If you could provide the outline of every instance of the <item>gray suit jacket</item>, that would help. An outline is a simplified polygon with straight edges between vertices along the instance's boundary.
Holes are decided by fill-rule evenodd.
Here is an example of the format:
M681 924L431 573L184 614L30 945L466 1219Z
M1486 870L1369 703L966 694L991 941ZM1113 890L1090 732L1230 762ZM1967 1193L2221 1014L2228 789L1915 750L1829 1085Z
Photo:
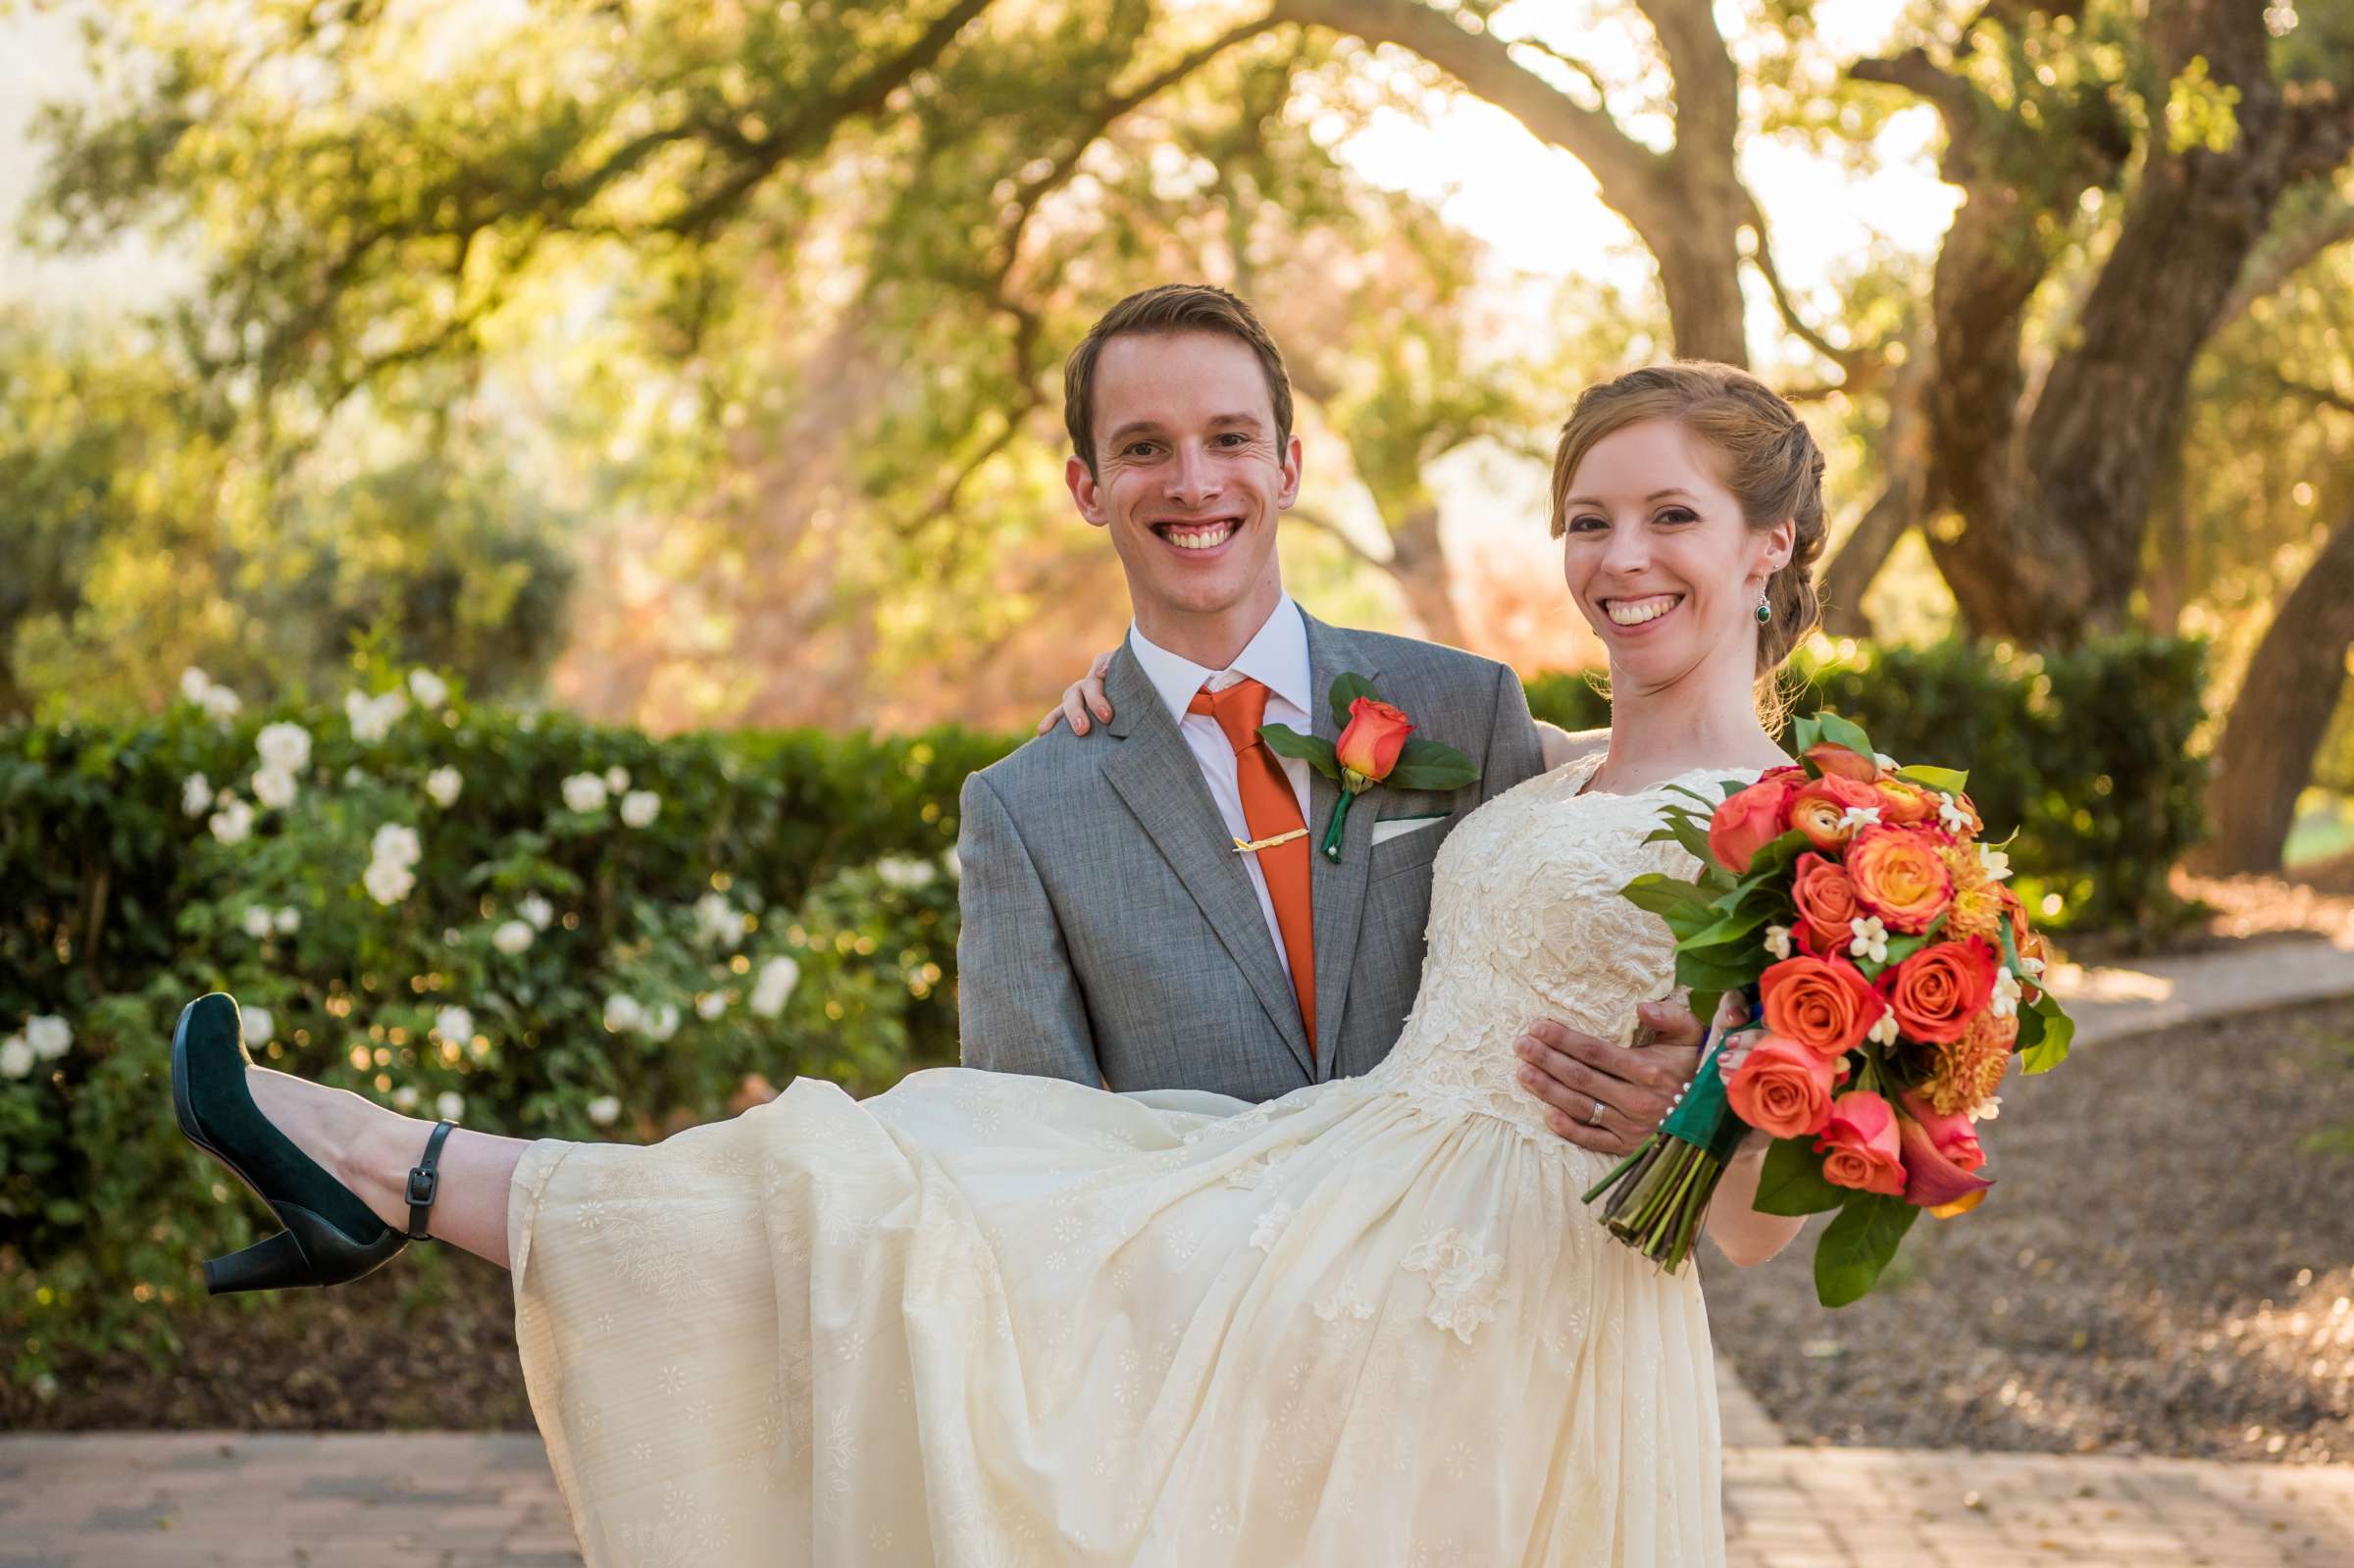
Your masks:
M1254 1102L1374 1066L1393 1045L1415 994L1424 948L1433 858L1445 836L1474 806L1543 771L1541 748L1520 683L1509 667L1447 647L1327 626L1306 616L1317 734L1337 737L1325 694L1339 674L1362 674L1418 725L1417 734L1452 745L1482 765L1482 779L1451 793L1375 788L1352 803L1340 862L1310 854L1318 1034L1313 1052L1254 893L1190 749L1127 645L1114 654L1105 682L1115 717L1081 737L1062 726L969 779L962 789L958 847L962 870L958 989L962 1059L968 1067L1059 1077L1121 1090L1171 1087L1213 1090ZM1319 842L1338 787L1314 777L1308 828ZM1433 826L1372 843L1377 820L1444 814Z

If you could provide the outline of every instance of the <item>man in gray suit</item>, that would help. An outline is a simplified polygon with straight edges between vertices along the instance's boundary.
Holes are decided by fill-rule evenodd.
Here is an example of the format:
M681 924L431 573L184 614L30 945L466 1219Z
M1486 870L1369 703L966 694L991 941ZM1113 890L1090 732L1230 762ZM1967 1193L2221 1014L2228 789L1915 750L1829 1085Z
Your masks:
M1475 806L1545 770L1542 739L1512 670L1453 648L1327 626L1303 612L1281 588L1274 530L1298 493L1302 458L1281 353L1245 303L1216 288L1170 284L1124 299L1090 331L1066 364L1067 481L1082 517L1108 532L1123 564L1136 620L1103 678L1109 720L1093 733L1083 714L967 780L960 802L959 1014L964 1064L1127 1089L1197 1088L1255 1101L1375 1066L1398 1037L1419 981L1433 859L1446 836ZM1656 1126L1697 1063L1702 1027L1680 1007L1649 1010L1655 1043L1634 1051L1536 1019L1518 1046L1561 1135L1604 1153L1628 1150ZM1299 759L1277 757L1254 737L1260 722L1335 739L1342 728L1325 695L1344 672L1365 677L1429 738L1477 762L1478 781L1447 792L1378 786L1353 803L1337 861L1315 851L1338 788Z

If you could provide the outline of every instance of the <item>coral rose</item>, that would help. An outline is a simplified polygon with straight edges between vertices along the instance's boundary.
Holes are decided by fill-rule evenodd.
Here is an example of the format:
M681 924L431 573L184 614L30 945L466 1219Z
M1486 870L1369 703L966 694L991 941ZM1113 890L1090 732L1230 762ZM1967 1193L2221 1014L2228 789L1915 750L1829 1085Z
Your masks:
M1878 777L1879 770L1875 761L1849 747L1825 740L1809 749L1805 756L1821 775L1843 777L1860 783L1870 784Z
M1760 979L1760 991L1767 1029L1773 1034L1798 1042L1829 1058L1838 1058L1860 1043L1887 1007L1885 1001L1854 966L1840 959L1799 955L1767 967Z
M1838 1063L1798 1042L1767 1034L1751 1046L1738 1068L1724 1078L1728 1103L1741 1120L1774 1138L1795 1138L1818 1133L1828 1121Z
M1377 699L1358 697L1351 704L1350 721L1336 741L1336 755L1354 792L1388 778L1407 740L1415 728L1403 711Z
M1951 904L1954 882L1939 853L1937 835L1916 829L1883 827L1861 830L1849 849L1845 864L1856 897L1868 911L1879 917L1890 931L1918 934L1926 930Z
M1854 835L1851 830L1841 830L1840 823L1850 809L1876 809L1881 803L1876 787L1834 774L1812 781L1796 792L1790 802L1790 825L1805 834L1816 849L1828 852L1844 846Z
M1892 825L1911 826L1934 822L1940 802L1929 791L1908 782L1883 777L1873 784L1881 798L1883 821Z
M1793 892L1801 927L1802 950L1821 956L1843 952L1851 936L1851 923L1861 912L1848 873L1839 863L1811 852L1801 854L1797 862Z
M1973 1016L1985 1007L1991 995L1999 960L1996 950L1980 938L1936 942L1883 972L1877 985L1904 1033L1922 1042L1941 1043L1958 1040Z
M1892 1196L1902 1196L1907 1181L1895 1112L1883 1097L1868 1090L1855 1090L1835 1098L1825 1127L1816 1140L1815 1149L1825 1156L1822 1175L1834 1185Z
M1737 876L1748 872L1757 852L1787 830L1786 811L1791 792L1791 780L1787 774L1777 778L1770 775L1725 799L1712 816L1708 835L1709 846L1717 863Z

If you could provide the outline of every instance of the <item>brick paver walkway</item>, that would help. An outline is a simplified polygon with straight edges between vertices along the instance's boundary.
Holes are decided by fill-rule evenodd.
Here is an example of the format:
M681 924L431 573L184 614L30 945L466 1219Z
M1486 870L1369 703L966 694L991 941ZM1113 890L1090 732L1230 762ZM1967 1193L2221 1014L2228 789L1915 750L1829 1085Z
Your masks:
M0 1566L29 1568L576 1568L580 1561L537 1439L529 1436L128 1434L0 1437ZM2173 1461L1775 1446L1727 1450L1725 1502L1734 1568L2020 1568L2086 1564L2147 1568L2343 1568L2354 1561L2354 1466L2293 1467Z

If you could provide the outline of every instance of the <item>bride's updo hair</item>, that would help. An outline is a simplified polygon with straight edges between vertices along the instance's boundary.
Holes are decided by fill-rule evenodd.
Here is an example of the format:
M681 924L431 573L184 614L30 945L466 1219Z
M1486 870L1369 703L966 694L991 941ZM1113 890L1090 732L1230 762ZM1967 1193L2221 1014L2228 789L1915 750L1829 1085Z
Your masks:
M1813 571L1824 545L1825 526L1821 489L1825 459L1794 407L1746 371L1717 362L1686 360L1635 370L1583 391L1562 429L1553 471L1550 531L1557 539L1566 531L1565 502L1577 467L1597 442L1626 427L1657 420L1675 420L1704 440L1718 457L1719 480L1738 501L1749 526L1763 531L1787 518L1796 526L1791 562L1768 578L1766 591L1773 619L1759 629L1757 670L1761 677L1773 673L1818 623L1820 611Z

